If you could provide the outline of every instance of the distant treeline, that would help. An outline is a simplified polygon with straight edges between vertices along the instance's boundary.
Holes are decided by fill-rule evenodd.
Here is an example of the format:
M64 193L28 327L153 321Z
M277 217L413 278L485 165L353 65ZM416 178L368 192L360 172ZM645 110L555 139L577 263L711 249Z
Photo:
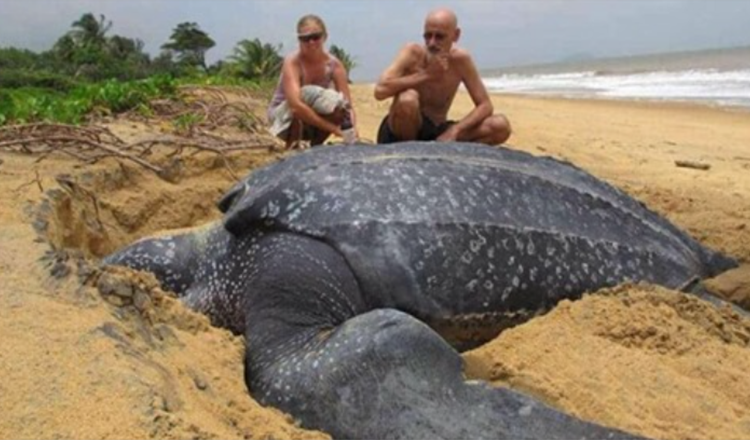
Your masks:
M0 48L0 124L12 122L29 122L35 120L61 120L67 122L77 122L89 108L112 100L114 111L125 110L141 104L148 98L172 91L177 83L244 84L249 82L260 86L272 84L278 76L283 59L280 53L282 46L262 42L258 38L241 40L235 45L232 55L211 65L206 64L206 53L217 44L196 22L179 23L174 29L168 41L161 45L161 52L153 58L143 50L143 40L117 35L108 35L113 23L104 16L87 13L71 24L71 29L59 38L49 50L38 52L11 47ZM349 72L357 66L354 59L340 47L332 45L329 51L341 60ZM114 93L118 99L110 99Z
M130 80L163 74L179 77L202 75L215 75L246 80L259 80L275 78L279 72L282 60L281 46L262 42L258 38L241 40L235 45L232 56L208 66L205 59L206 53L217 44L196 22L179 23L173 30L169 40L161 45L161 53L153 58L143 50L144 44L142 40L118 35L107 35L113 24L102 15L97 18L93 13L87 13L71 24L71 30L60 37L49 50L39 53L24 49L10 48L0 48L0 88L15 88L25 86L34 86L64 90L72 86L75 81L98 81L108 79ZM342 61L349 71L357 66L352 57L339 47L334 45L329 49Z

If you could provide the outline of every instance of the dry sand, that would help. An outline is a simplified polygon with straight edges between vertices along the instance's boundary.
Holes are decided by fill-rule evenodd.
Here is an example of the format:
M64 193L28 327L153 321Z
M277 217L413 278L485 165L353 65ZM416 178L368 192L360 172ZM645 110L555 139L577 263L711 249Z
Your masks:
M102 273L95 268L97 258L138 237L169 228L195 226L218 217L213 203L234 180L210 154L185 159L178 182L172 184L137 166L106 160L91 166L57 155L36 163L35 158L0 151L0 431L0 438L309 438L326 435L299 429L290 417L259 405L248 396L242 378L242 339L210 326L205 318L191 312L157 287L153 277L114 270ZM519 389L583 418L656 438L750 438L750 321L676 292L648 286L623 286L562 304L552 312L506 332L487 345L465 354L467 376ZM510 147L568 160L632 194L703 242L747 263L750 259L750 113L687 105L550 99L495 96L496 111L505 113L515 127ZM372 139L388 104L373 101L371 85L354 86L361 136ZM711 282L712 288L739 303L750 306L750 273L745 266ZM126 140L147 137L158 127L119 121L110 128ZM253 153L233 157L234 166L243 171L275 159L275 153ZM470 98L460 94L453 108L456 118L470 109ZM675 160L709 165L707 170L675 166Z

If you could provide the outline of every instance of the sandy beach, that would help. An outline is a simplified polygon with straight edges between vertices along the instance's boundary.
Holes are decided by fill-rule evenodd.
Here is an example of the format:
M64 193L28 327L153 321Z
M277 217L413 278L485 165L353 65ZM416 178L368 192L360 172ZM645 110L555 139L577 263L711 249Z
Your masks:
M243 340L213 326L158 287L154 277L110 269L102 273L95 265L100 257L140 237L167 229L197 226L219 217L214 203L235 179L211 154L190 155L181 162L178 178L166 181L140 166L109 158L90 165L65 155L40 157L0 151L0 438L91 438L326 438L326 434L302 429L290 416L262 407L248 395L242 376ZM467 376L520 390L581 418L657 439L750 439L750 320L727 308L717 308L681 293L647 285L626 285L562 303L550 313L505 332L485 346L464 354ZM507 147L566 160L631 194L705 244L740 260L741 267L707 283L712 290L750 310L750 141L750 112L684 104L538 98L493 94L495 110L508 116L515 131ZM374 101L371 85L359 84L352 88L361 137L372 140L389 103ZM117 119L106 124L112 132L129 141L159 134L159 125ZM232 167L241 174L284 155L260 150L232 156ZM471 109L471 98L460 93L453 106L451 117L459 118ZM129 294L112 294L111 286L125 286Z

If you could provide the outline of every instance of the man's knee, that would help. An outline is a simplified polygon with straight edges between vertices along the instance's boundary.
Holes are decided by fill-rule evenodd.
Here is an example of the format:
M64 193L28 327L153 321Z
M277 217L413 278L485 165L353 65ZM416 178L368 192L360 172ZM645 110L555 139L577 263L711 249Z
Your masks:
M419 93L413 89L409 89L402 92L396 96L392 108L392 114L396 115L400 118L411 118L420 115Z
M387 142L412 140L416 140L422 121L419 99L419 92L410 89L402 92L395 97L393 102L387 119L388 123L388 128L391 134L388 137L379 133L378 138L379 142L384 142L388 138L392 139Z
M491 140L493 144L501 144L508 140L512 132L511 126L509 120L503 115L493 115L485 121L491 134L490 133Z

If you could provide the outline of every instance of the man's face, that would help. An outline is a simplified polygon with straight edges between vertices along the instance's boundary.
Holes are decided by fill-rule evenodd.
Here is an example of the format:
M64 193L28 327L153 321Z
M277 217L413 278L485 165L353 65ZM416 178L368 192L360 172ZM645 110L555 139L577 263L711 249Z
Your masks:
M447 53L451 48L456 39L456 28L444 20L432 18L428 18L425 24L423 37L428 51L433 54L443 53Z

